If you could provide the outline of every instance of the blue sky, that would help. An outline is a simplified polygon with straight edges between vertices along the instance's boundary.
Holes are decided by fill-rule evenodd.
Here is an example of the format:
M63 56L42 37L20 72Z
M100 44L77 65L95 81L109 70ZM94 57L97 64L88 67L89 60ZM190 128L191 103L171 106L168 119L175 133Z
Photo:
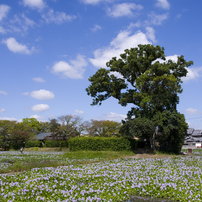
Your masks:
M117 100L111 98L107 100L100 106L90 106L92 98L86 94L85 88L89 86L88 78L94 74L101 67L105 67L105 63L115 56L119 56L125 49L137 46L139 44L149 44L164 46L167 57L176 60L178 55L183 55L187 61L191 60L195 63L189 68L187 77L183 79L182 87L184 91L180 96L179 112L184 113L187 121L191 127L202 129L202 108L201 104L202 64L201 57L202 53L201 24L202 14L201 10L202 2L186 0L127 0L76 0L72 1L56 0L1 0L0 5L0 77L0 119L13 120L19 121L23 118L35 117L40 121L45 121L62 115L75 114L82 116L86 120L94 119L119 121L125 118L127 112L132 105L125 107L120 106Z

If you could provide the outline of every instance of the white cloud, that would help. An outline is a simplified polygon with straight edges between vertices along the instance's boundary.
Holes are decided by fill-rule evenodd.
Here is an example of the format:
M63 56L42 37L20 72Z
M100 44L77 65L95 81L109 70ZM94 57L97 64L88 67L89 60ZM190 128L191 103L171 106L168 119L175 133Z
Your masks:
M21 44L17 42L15 38L11 37L5 40L2 40L2 43L5 43L10 51L14 52L15 53L27 54L31 54L34 49L33 47L31 50L28 49L26 45Z
M17 121L17 119L16 118L4 117L0 117L0 120L6 120L13 121Z
M0 21L2 21L2 19L6 17L10 9L10 7L6 5L2 4L1 6L0 4Z
M6 31L1 25L0 27L0 33L5 34L6 32Z
M7 95L7 92L3 91L0 91L0 95L1 94Z
M166 0L157 0L156 4L155 5L155 6L165 9L170 9L170 5L168 1Z
M202 76L202 67L198 67L200 68L187 68L188 72L186 77L182 77L182 79L184 82L195 79Z
M92 29L93 32L97 32L95 31L100 30L103 28L99 25L94 25L94 27Z
M43 89L41 89L37 91L32 91L30 94L30 96L36 99L43 100L49 100L54 98L54 96L53 92L47 91Z
M132 35L131 36L131 31L125 30L124 31L120 31L116 38L112 40L109 46L104 48L98 49L94 51L94 58L91 58L89 59L92 64L96 67L100 68L101 67L106 67L106 62L107 62L113 57L119 57L122 52L123 54L125 49L129 49L132 47L137 47L138 44L149 44L152 42L149 42L145 34L139 31L136 33Z
M132 16L133 14L132 10L141 10L143 7L141 5L137 5L134 3L124 3L120 4L115 4L112 9L108 8L107 12L109 16L116 17L128 16Z
M82 2L86 4L95 5L99 3L99 2L110 1L108 0L82 0Z
M83 76L85 69L82 67L84 67L88 64L87 63L82 55L78 55L76 60L72 60L71 59L70 64L64 61L60 61L56 63L55 64L51 69L52 72L56 74L59 74L64 77L75 79L79 79L83 78Z
M157 42L155 38L155 30L151 27L146 27L146 32L147 30L146 34L147 38L151 40L152 42L156 43Z
M112 112L109 113L105 115L105 116L100 119L103 120L108 120L112 121L121 122L121 120L124 120L128 117L125 115L119 114Z
M46 111L50 109L49 105L45 104L37 104L39 105L35 105L31 107L32 110L38 112L42 112Z
M42 18L44 19L46 23L52 23L61 24L65 22L66 21L71 21L77 17L74 15L68 15L64 12L54 12L52 9L50 10L46 13L42 14Z
M152 13L148 14L149 19L146 21L146 24L153 25L161 25L163 21L167 19L168 17L168 13L160 15L159 13L159 15L154 13L155 12L150 12Z
M192 108L189 108L185 110L186 114L197 114L202 113L202 112L196 109Z
M32 78L33 81L41 83L45 82L46 81L42 78L40 77L39 77Z
M32 115L31 117L30 115L30 118L34 118L38 120L39 121L43 121L44 119L44 117L36 115Z
M6 111L3 107L1 110L0 108L0 112L5 112Z
M172 60L173 62L177 63L178 59L178 56L180 55L175 55L177 54L170 56L166 56L166 60L165 61L161 59L157 59L151 63L153 64L158 61L161 63L168 62L168 60Z
M76 108L75 113L79 114L83 114L85 112L81 110L77 110Z
M13 20L9 21L12 23L8 26L10 27L10 31L19 32L23 32L23 35L31 26L31 28L35 26L36 24L35 22L27 17L23 14L19 15L15 15Z
M43 0L22 0L23 5L26 6L27 6L33 9L39 9L40 10L44 8L45 6L45 4Z

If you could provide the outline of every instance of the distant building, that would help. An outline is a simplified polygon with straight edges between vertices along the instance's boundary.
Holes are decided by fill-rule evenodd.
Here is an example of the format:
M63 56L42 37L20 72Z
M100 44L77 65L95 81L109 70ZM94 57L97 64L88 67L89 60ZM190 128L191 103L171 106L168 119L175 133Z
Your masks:
M52 135L51 137L52 133L53 132L48 132L50 133L41 133L37 134L35 139L38 140L39 140L50 139L48 140L52 139Z
M187 136L185 138L184 145L195 145L197 149L198 148L201 148L202 144L202 130L196 130L193 128L189 128L187 131Z

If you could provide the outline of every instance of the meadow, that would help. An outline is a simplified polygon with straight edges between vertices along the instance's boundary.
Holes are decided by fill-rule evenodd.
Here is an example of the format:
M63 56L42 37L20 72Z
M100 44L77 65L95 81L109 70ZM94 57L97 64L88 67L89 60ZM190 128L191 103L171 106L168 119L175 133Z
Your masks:
M167 198L174 201L202 201L201 188L202 190L202 149L193 151L193 155L162 158L124 158L130 156L132 152L65 152L61 151L53 152L28 151L23 154L16 151L0 152L0 179L1 201L7 201L70 201L74 202L79 201L127 201L133 196L145 196L157 198Z

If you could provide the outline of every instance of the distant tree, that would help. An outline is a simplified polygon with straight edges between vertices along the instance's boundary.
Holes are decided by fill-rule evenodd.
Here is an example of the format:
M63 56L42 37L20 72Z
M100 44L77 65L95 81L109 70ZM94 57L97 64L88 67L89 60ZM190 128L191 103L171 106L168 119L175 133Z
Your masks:
M40 125L40 133L47 133L51 131L51 126L50 122L42 122L41 120Z
M67 139L71 137L80 136L81 134L85 129L85 122L83 122L82 118L76 115L68 115L64 116L61 116L56 119L51 119L50 122L50 126L51 124L50 130L54 139Z
M15 125L16 125L16 121L2 120L0 120L0 147L4 149L5 150L9 149L10 145L10 134L11 134L13 130Z
M25 127L30 128L31 128L31 129L34 134L38 134L40 131L40 123L37 119L33 118L23 118L22 120L22 124L23 123Z
M10 136L10 140L13 148L16 149L20 149L21 147L25 147L25 142L30 140L31 136L27 132L19 131L13 131L13 132Z
M173 113L178 114L176 107L179 102L178 94L182 92L181 84L182 82L181 78L187 75L187 68L194 63L192 61L186 62L183 56L179 56L177 62L170 60L167 61L164 53L164 49L159 46L155 46L148 44L150 45L140 45L136 48L126 49L125 53L121 54L119 59L113 57L110 61L106 63L108 69L101 68L92 76L88 79L91 83L87 89L86 87L87 94L93 97L92 105L102 104L102 102L110 97L115 97L120 105L125 106L130 103L134 105L128 113L128 121L139 118L139 119L146 120L147 125L146 129L144 127L141 132L144 137L145 134L145 130L152 129L154 130L150 136L151 149L155 149L156 129L160 130L159 124L162 122L161 118L161 114L165 112L170 115ZM132 122L138 126L133 127L134 131L138 128L141 129L141 120L137 120ZM162 136L166 136L166 132L162 128ZM183 115L179 115L179 119L183 122ZM180 131L180 133L185 134L186 126L185 129ZM126 130L132 130L127 128L127 127L123 125ZM178 135L183 139L184 135Z
M120 136L119 131L121 127L121 123L113 121L105 120L91 120L88 125L86 129L89 135L94 136L110 137L115 136Z

